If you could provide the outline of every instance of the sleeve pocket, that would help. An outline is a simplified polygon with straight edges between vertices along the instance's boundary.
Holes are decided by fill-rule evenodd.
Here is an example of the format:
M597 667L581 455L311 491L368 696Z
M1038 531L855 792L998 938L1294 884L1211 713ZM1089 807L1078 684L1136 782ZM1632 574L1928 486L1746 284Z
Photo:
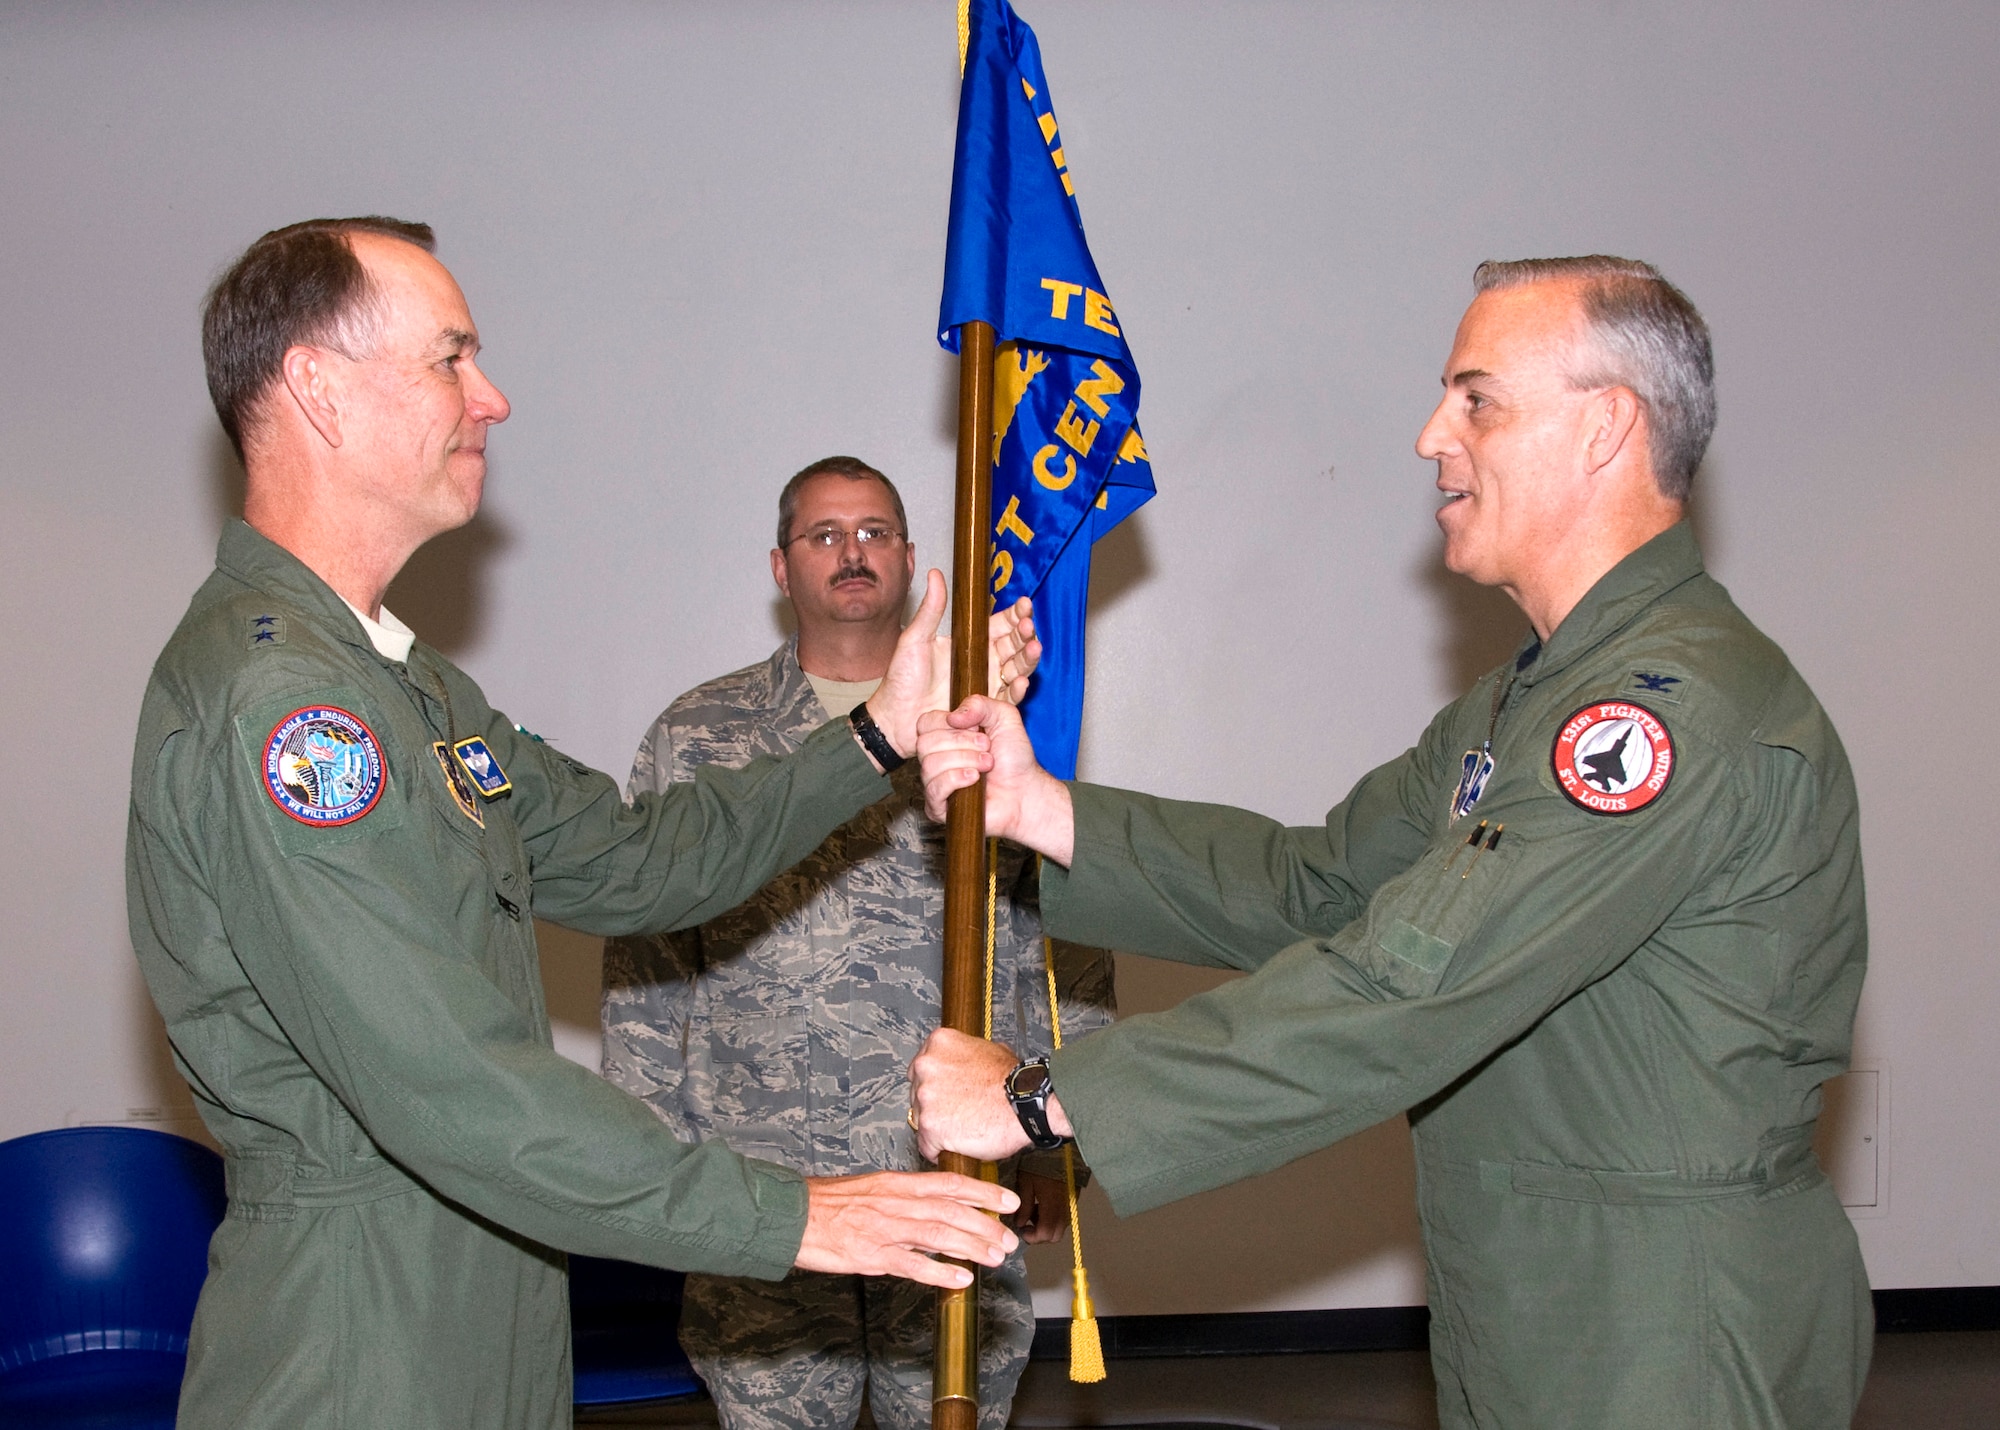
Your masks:
M238 746L231 758L242 763L235 776L264 815L281 854L313 855L357 839L379 835L402 824L409 793L402 788L417 763L400 749L386 719L366 705L354 689L331 688L269 699L234 718Z
M1388 996L1398 998L1428 997L1442 985L1459 945L1481 925L1499 889L1511 872L1518 844L1476 852L1455 837L1440 847L1433 847L1404 874L1384 885L1370 904L1361 937L1349 947L1344 939L1339 949L1343 957Z

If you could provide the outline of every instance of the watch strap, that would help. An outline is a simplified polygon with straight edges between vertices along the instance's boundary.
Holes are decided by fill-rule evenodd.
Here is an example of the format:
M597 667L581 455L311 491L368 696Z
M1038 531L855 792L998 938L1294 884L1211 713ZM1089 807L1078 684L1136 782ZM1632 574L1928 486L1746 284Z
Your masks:
M1055 1132L1048 1118L1048 1101L1054 1089L1046 1058L1023 1060L1010 1072L1003 1085L1005 1093L1030 1141L1032 1149L1038 1151L1051 1151L1063 1146L1068 1139ZM1036 1090L1032 1092L1018 1092L1016 1085L1020 1073L1030 1068L1038 1068L1043 1075Z
M849 721L860 743L886 775L893 772L906 762L907 757L898 753L868 711L865 702L853 707L849 714Z

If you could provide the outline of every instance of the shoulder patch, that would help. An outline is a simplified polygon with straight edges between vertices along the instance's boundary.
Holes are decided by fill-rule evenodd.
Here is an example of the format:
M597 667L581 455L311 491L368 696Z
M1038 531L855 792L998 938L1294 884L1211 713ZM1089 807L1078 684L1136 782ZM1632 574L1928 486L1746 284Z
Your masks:
M386 766L375 734L359 717L337 706L314 705L297 709L278 722L264 742L263 771L267 792L282 811L302 824L323 827L341 826L360 819L376 806L386 781Z
M246 618L246 643L250 649L285 645L285 623L282 615L267 613Z
M1614 700L1590 703L1573 713L1559 728L1552 750L1553 772L1565 796L1580 808L1602 816L1634 813L1655 801L1669 784L1674 766L1674 747L1668 728L1651 710L1634 702Z

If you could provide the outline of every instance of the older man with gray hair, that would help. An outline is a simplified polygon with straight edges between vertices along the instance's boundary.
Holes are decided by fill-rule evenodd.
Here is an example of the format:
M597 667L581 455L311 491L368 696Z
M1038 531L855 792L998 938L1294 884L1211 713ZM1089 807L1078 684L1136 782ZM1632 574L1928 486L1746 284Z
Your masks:
M1056 781L1038 767L1015 713L982 699L919 724L930 804L987 770L989 831L1043 853L1043 922L1057 936L1255 973L1174 1009L1069 1043L1046 1064L1018 1065L1008 1048L940 1031L913 1067L923 1148L1002 1157L1044 1126L1074 1138L1122 1214L1270 1169L1406 1110L1415 1136L1441 1421L1448 1428L1829 1427L1849 1424L1869 1362L1872 1307L1855 1236L1811 1148L1823 1081L1844 1071L1865 963L1866 929L1854 784L1838 735L1801 677L1704 571L1684 505L1715 420L1709 333L1692 304L1647 264L1603 257L1483 264L1417 451L1436 463L1447 567L1514 598L1533 627L1517 654L1436 717L1409 752L1367 775L1321 825L1290 829L1250 813Z

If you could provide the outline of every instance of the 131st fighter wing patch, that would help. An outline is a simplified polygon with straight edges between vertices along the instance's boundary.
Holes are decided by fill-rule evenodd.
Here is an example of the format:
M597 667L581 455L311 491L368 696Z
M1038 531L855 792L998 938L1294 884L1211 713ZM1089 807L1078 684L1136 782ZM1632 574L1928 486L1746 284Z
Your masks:
M1552 751L1553 772L1564 794L1577 806L1597 815L1631 814L1654 802L1668 785L1674 768L1673 741L1664 723L1646 707L1627 701L1603 701L1584 706L1569 717L1559 729Z
M283 812L300 823L324 828L345 825L360 819L374 807L384 789L386 770L379 742L367 724L347 710L332 706L307 706L291 712L274 727L264 743L263 773L268 793Z

